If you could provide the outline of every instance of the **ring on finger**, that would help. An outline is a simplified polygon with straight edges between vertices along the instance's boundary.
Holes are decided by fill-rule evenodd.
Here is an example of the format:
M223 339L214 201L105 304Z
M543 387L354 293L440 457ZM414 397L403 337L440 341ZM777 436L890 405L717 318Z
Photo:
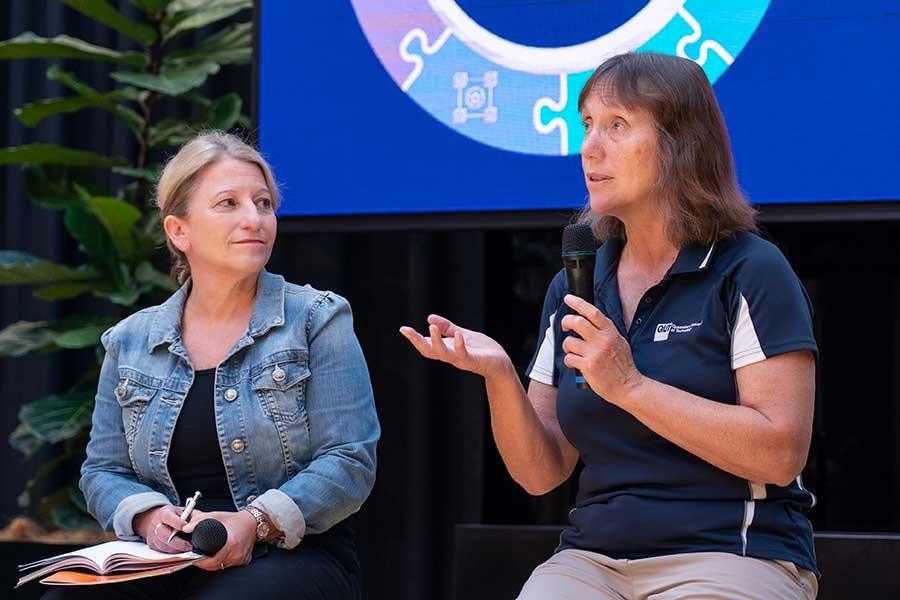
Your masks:
M154 535L158 536L159 535L158 532L159 528L164 524L161 523L157 523L153 530Z
M225 567L224 562L221 562L220 564L221 570L225 570Z

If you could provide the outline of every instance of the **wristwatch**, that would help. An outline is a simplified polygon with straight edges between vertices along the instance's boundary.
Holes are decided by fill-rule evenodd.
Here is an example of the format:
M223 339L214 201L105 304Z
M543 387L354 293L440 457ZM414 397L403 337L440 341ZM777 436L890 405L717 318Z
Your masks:
M245 510L251 514L255 519L257 523L256 532L256 536L257 542L264 542L270 533L270 528L268 523L265 518L264 514L257 508L253 506L247 506L242 510Z

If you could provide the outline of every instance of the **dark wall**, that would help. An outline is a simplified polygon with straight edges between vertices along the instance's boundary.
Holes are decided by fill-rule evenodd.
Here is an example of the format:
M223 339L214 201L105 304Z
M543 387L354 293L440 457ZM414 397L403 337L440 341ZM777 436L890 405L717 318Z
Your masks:
M505 472L491 438L482 381L419 358L396 330L404 323L422 328L427 313L439 312L465 326L483 330L502 342L522 372L534 350L544 290L559 266L559 237L564 218L551 226L526 228L338 233L302 233L299 221L284 221L270 268L291 280L346 295L353 307L357 332L367 356L383 431L379 452L379 475L372 497L355 519L365 566L367 598L443 598L449 586L453 523L465 522L508 523L563 523L575 489L571 481L543 498L532 498L516 486ZM816 334L821 347L815 435L805 479L820 499L811 516L818 529L899 531L900 527L900 256L900 221L780 224L767 225L768 235L781 246L810 291L816 310ZM10 117L11 110L25 102L63 92L44 80L47 61L0 62L0 144L10 146L41 139L109 153L131 153L127 134L100 111L79 118L55 117L32 132ZM25 197L17 168L0 167L3 218L0 248L21 250L71 263L79 261L55 214L32 207ZM0 360L0 383L5 401L0 409L0 430L5 436L14 428L19 404L63 387L76 373L57 357ZM127 43L56 2L18 2L0 8L0 35L4 40L28 29L43 35L68 33L105 46L127 48ZM1 289L0 328L18 319L52 318L72 307L35 302L24 288ZM36 463L24 464L13 450L6 448L0 468L5 493L0 496L0 514L7 518L17 513L15 498ZM235 90L250 98L250 68L232 68L215 80L212 94ZM91 67L79 73L103 90L106 84L104 67ZM72 60L66 67L85 69Z

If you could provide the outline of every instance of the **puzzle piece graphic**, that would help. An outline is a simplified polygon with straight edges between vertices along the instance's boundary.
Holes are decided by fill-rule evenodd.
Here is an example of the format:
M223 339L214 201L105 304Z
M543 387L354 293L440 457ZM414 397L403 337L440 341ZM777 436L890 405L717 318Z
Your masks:
M480 55L458 39L452 32L432 41L415 30L405 34L401 54L416 67L405 83L405 91L421 106L444 124L479 142L511 151L550 155L558 154L559 143L550 136L540 134L533 128L531 108L535 98L555 92L558 77L537 75L504 68Z
M599 25L596 38L577 46L544 49L524 47L489 34L452 0L350 0L371 46L397 85L424 110L450 128L480 143L514 152L562 156L578 154L583 138L583 130L576 104L580 90L598 62L608 55L624 51L655 51L687 57L701 65L712 84L728 69L755 31L772 0L648 0L640 13L642 30L634 22ZM384 28L385 18L405 14L408 29Z
M577 108L577 101L578 95L591 74L590 70L585 72L569 75L561 75L559 79L559 92L558 99L546 97L541 98L535 103L533 113L535 130L545 135L558 130L560 138L559 154L564 156L579 153L584 136L583 128L580 115Z
M704 70L712 84L727 70L755 30L759 21L751 18L735 20L729 8L714 0L688 0L673 19L655 36L635 51L654 51L686 57L698 63ZM583 129L577 107L577 97L592 71L560 75L558 95L539 98L533 108L533 123L535 130L542 134L560 133L560 154L565 155L577 154L583 141ZM754 7L760 18L768 8L769 0L759 0ZM708 35L709 30L717 32L716 36Z

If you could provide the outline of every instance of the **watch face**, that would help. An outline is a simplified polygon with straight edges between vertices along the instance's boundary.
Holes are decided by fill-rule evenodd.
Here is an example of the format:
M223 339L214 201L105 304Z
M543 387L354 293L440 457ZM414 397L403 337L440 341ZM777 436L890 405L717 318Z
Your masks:
M257 539L263 539L268 536L269 532L269 527L267 523L263 522L258 524L257 529Z

